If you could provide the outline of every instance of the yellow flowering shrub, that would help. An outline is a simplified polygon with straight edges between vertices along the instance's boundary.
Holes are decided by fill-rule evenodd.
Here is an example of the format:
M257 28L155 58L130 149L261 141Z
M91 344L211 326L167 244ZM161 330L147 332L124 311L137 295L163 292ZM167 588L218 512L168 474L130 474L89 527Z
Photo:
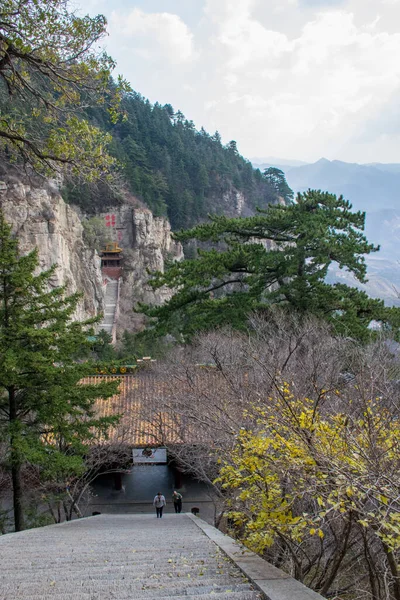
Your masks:
M395 411L389 409L385 400L379 397L356 403L340 396L339 392L322 392L317 400L294 397L288 384L284 383L263 405L254 408L255 418L251 427L240 429L232 455L222 461L218 482L227 494L228 512L236 533L249 548L263 555L272 545L290 557L294 572L301 579L312 574L315 582L315 566L308 564L313 556L322 557L330 551L333 539L341 551L336 558L340 565L363 538L376 545L389 560L392 575L396 573L400 541L400 421Z

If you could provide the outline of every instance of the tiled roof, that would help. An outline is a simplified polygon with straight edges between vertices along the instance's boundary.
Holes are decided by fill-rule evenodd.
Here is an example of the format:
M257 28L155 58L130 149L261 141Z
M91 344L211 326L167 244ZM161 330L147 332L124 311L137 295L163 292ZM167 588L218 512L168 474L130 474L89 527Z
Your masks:
M120 423L110 431L110 442L124 442L133 447L170 445L186 443L190 444L214 442L210 433L210 425L218 420L217 431L225 414L226 421L233 421L233 405L238 406L238 402L231 403L231 392L224 378L214 370L206 367L195 369L194 377L173 377L151 368L140 370L136 373L123 376L111 375L102 376L98 375L87 378L82 383L96 383L120 379L120 394L106 400L98 400L97 405L98 416L122 415ZM209 414L207 407L216 405L214 414ZM243 411L239 406L240 415ZM185 410L186 405L191 410ZM198 411L192 409L198 406Z
M163 399L165 391L165 383L152 373L140 373L140 374L120 376L109 375L105 376L93 376L84 379L82 383L96 383L120 379L119 394L107 400L98 400L97 405L98 416L122 415L119 424L110 431L109 439L113 442L125 442L134 447L163 445L182 442L179 433L180 421L179 417L163 410Z
M110 433L110 442L123 442L133 447L158 446L177 444L214 444L218 446L219 440L235 433L243 424L243 410L249 406L249 392L251 388L246 373L235 372L236 381L225 377L223 373L207 365L199 365L172 372L160 365L155 367L148 365L147 367L126 375L96 375L85 379L84 383L95 383L120 379L120 394L106 400L98 400L97 407L99 416L122 415L120 423Z

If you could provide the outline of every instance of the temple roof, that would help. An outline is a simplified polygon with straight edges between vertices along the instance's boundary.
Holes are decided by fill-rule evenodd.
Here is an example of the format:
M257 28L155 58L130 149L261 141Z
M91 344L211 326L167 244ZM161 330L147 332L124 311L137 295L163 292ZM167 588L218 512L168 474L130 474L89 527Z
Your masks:
M106 244L105 248L101 251L101 254L117 253L117 254L122 252L122 248L120 248L116 242L111 242L107 244Z
M132 447L155 446L181 444L214 443L209 422L202 414L207 414L208 419L213 419L218 429L224 430L232 425L232 419L243 417L243 405L232 398L225 379L219 372L205 365L197 366L194 373L194 377L182 378L161 373L150 366L133 374L119 375L96 375L84 379L82 383L96 383L120 379L120 394L106 400L97 400L97 409L99 416L122 415L119 424L110 431L109 441L114 442L124 442ZM216 411L212 416L210 406ZM195 412L199 418L192 418Z

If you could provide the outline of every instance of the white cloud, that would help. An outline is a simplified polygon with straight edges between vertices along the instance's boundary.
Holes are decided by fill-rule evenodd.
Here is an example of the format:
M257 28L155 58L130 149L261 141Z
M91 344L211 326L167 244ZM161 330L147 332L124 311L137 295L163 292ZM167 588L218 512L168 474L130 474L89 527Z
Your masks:
M211 14L213 4L209 3L206 9L216 27L214 42L220 60L217 67L224 75L225 89L220 85L214 91L220 102L214 108L223 124L223 133L231 125L240 147L248 154L280 154L311 158L336 152L364 127L372 117L381 111L394 94L400 94L400 64L397 58L400 51L400 34L379 31L379 19L359 25L353 13L343 8L319 12L306 22L296 37L291 38L282 31L269 29L256 19L257 11L251 12L254 3L247 4L239 19L228 11ZM234 110L241 114L235 122Z
M214 42L224 54L228 56L227 67L234 69L245 65L253 60L266 60L273 59L289 49L290 45L286 35L280 32L269 30L251 16L251 10L257 6L255 0L244 0L239 5L232 0L221 0L217 3L212 0L206 2L205 12L217 28Z
M248 156L272 154L311 160L322 156L358 161L388 160L400 162L400 131L391 131L390 124L400 117L400 34L397 25L400 21L400 0L267 0L185 0L185 7L192 2L202 3L203 14L189 20L191 27L183 20L189 13L179 9L179 2L174 2L176 14L155 10L163 5L162 0L115 0L114 11L110 14L103 8L110 21L109 51L118 61L120 70L131 82L134 88L153 102L170 103L184 112L199 128L202 124L210 131L219 130L225 141L236 138L240 152ZM391 118L387 120L387 108L391 106ZM94 0L79 0L93 4Z
M218 0L218 2L214 0L206 0L204 6L204 13L214 22L219 23L228 20L234 20L239 21L248 19L254 7L256 6L257 0L242 0L239 2L236 0Z
M130 13L126 14L115 11L112 12L110 20L110 34L130 40L135 50L144 57L148 58L153 57L158 60L168 60L173 63L180 63L189 61L194 57L193 36L186 24L175 14L165 13L147 13L135 7Z

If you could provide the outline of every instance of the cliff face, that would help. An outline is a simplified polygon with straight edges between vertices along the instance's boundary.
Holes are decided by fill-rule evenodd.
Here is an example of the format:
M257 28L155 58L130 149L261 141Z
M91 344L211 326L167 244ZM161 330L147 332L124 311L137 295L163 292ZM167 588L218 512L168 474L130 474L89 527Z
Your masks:
M100 266L100 260L96 252L85 245L83 239L83 227L75 210L64 202L57 190L50 187L37 188L14 181L0 181L0 205L6 219L12 226L13 232L17 235L21 253L26 254L37 246L39 254L39 270L45 270L54 264L58 265L51 282L54 287L66 285L68 295L78 291L83 292L84 296L74 316L80 320L97 314L103 310L103 287Z
M221 199L222 201L223 213L233 217L238 217L243 216L244 213L248 212L248 209L246 205L246 199L243 193L239 191L232 187L231 189L223 194Z
M105 281L101 271L101 262L97 252L85 244L81 219L75 208L65 203L56 188L48 187L36 188L11 179L0 182L0 207L18 238L21 253L25 254L38 247L40 270L44 270L55 264L59 265L50 284L54 286L66 285L68 295L77 291L83 292L84 297L75 315L76 319L83 319L104 312ZM162 303L171 297L171 290L152 290L148 283L150 271L164 271L165 260L179 260L183 257L182 246L172 240L169 222L164 218L155 218L147 208L138 208L128 204L116 207L101 215L108 230L110 239L118 242L123 251L123 280L121 285L118 328L119 335L126 329L132 331L142 328L144 317L133 312L133 307L139 302L154 304Z
M122 205L101 215L110 233L110 239L117 241L123 251L123 278L120 294L119 316L117 329L120 334L126 329L130 331L140 329L143 324L143 317L132 310L140 302L148 304L161 304L172 296L171 290L167 289L153 290L148 282L150 272L157 271L164 272L166 260L180 260L184 257L181 244L174 241L171 236L171 229L168 220L162 217L155 217L147 208L138 208L128 205Z

